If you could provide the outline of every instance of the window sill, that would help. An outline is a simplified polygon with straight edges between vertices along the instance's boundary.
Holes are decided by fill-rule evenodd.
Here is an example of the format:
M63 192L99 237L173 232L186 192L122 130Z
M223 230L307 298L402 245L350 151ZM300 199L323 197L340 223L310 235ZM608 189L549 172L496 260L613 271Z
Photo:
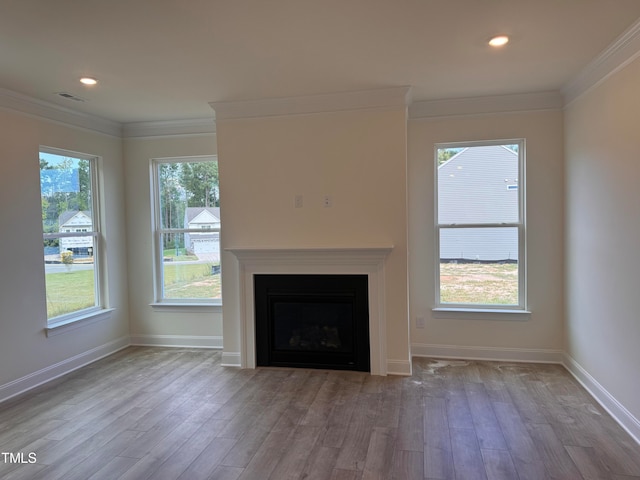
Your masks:
M107 309L101 309L95 310L57 322L51 323L45 328L46 336L49 337L67 333L73 330L110 318L114 308Z
M490 320L517 320L521 321L530 319L532 312L528 310L508 309L474 308L466 308L454 307L448 308L444 307L432 308L435 318L456 318L467 319Z
M207 312L222 312L222 303L210 303L166 302L157 302L149 304L154 310L178 312L180 311L189 312L196 312L200 311Z

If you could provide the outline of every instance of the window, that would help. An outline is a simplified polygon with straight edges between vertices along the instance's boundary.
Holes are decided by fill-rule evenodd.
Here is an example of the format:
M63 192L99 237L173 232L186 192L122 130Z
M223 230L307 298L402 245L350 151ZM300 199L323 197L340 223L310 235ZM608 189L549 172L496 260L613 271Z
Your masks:
M98 258L101 244L100 219L98 204L97 157L47 148L41 148L39 157L46 293L47 318L49 325L76 319L102 308Z
M438 263L436 281L437 308L524 310L526 305L525 276L524 164L524 140L435 145L436 187L436 240Z
M220 245L220 207L218 173L218 165L215 157L152 159L152 179L153 189L156 304L221 304Z

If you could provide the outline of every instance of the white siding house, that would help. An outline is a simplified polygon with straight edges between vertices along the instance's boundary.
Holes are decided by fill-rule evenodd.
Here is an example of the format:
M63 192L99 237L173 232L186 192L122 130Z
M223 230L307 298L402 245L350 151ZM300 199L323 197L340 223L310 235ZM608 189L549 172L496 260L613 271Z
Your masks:
M93 232L92 220L90 211L65 211L59 217L59 232L63 233L84 232ZM67 251L71 251L75 255L91 255L93 247L93 237L89 236L81 236L77 237L63 237L59 239L59 243L60 253Z
M219 207L188 207L185 212L185 228L202 230L202 233L185 233L185 246L187 250L198 256L207 256L209 260L219 261L220 257L219 239L220 217L220 211Z
M446 225L479 224L496 224L517 222L519 218L518 189L518 173L519 163L518 154L509 148L501 145L467 147L438 167L438 223L442 226ZM457 260L464 261L518 261L518 228L440 228L440 259L447 261Z

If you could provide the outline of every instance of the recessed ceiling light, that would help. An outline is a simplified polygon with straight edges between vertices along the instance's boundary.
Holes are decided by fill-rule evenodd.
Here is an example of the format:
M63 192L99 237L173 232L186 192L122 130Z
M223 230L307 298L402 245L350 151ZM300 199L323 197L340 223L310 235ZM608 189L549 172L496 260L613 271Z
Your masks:
M97 79L90 77L83 77L79 79L82 84L90 86L95 85L98 83Z
M508 43L509 41L509 37L505 35L499 35L491 38L488 42L490 46L497 47L502 46Z

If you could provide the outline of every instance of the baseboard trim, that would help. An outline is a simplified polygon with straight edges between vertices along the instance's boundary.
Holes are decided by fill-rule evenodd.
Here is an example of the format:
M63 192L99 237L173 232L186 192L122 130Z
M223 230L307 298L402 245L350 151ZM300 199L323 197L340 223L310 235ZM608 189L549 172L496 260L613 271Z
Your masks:
M225 367L242 367L241 360L241 356L240 352L223 352L222 354L221 365Z
M593 377L574 359L569 355L564 353L562 364L588 392L617 422L640 446L640 421L620 403Z
M563 353L561 350L541 349L531 349L488 347L445 345L421 344L411 344L412 356L419 357L450 358L455 359L500 361L546 363L563 364Z
M412 365L410 361L402 360L387 360L387 375L391 375L412 376Z
M222 349L223 342L221 336L197 336L175 335L153 335L135 334L131 336L131 345L140 346L176 347L189 348L199 348Z
M125 336L94 348L37 371L8 383L0 386L0 403L25 392L71 372L103 358L113 354L129 346L130 342L129 336Z

